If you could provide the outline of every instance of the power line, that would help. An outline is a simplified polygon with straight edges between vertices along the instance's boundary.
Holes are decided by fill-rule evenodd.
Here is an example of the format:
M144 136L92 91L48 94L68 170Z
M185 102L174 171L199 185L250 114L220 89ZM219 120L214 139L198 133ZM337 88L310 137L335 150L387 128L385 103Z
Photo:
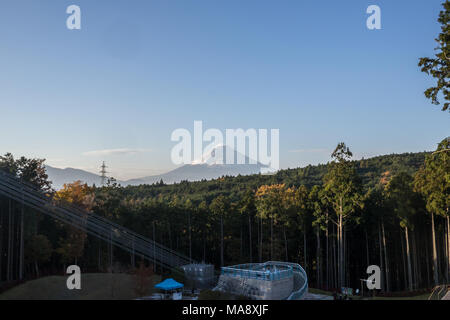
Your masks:
M138 234L103 217L87 211L82 210L70 204L65 204L53 201L52 197L47 193L43 192L34 186L22 181L11 175L0 171L0 194L63 222L92 235L133 254L139 255L151 262L156 263L164 267L175 267L185 265L191 263L189 258L150 239Z

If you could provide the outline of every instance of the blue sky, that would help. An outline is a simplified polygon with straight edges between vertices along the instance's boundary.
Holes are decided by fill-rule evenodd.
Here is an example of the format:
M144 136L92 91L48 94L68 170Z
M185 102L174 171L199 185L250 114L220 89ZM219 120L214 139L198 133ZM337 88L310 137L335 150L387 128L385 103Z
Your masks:
M0 137L0 153L47 158L50 165L98 171L102 160L106 161L112 174L121 179L138 177L171 169L170 151L176 143L170 141L171 132L179 127L193 130L193 120L202 120L205 128L255 128L280 128L280 163L283 168L326 162L337 142L346 141L357 158L382 154L432 150L440 140L449 135L449 116L424 98L423 91L434 82L417 68L418 57L433 55L434 40L440 29L437 20L442 0L390 1L370 0L327 1L207 0L134 1L72 0L1 0L0 5ZM72 4L80 5L82 14L82 30L66 29L66 8ZM366 8L373 3L381 7L382 30L368 30Z

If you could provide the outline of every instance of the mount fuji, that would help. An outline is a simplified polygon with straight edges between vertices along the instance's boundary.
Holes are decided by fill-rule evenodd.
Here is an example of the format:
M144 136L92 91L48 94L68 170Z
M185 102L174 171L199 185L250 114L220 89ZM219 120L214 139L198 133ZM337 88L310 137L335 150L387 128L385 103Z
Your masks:
M156 183L162 181L167 184L178 183L182 181L192 181L209 180L227 176L248 175L261 173L267 167L227 146L219 145L202 155L200 159L196 159L190 164L186 164L182 166L163 174L148 176L140 178L117 182L123 186L133 185L150 184ZM96 184L98 187L101 183L101 176L83 170L71 168L61 169L52 167L47 165L46 168L49 179L55 189L60 189L66 183L70 183L79 180L90 185ZM235 164L226 164L227 157L232 157L230 162Z

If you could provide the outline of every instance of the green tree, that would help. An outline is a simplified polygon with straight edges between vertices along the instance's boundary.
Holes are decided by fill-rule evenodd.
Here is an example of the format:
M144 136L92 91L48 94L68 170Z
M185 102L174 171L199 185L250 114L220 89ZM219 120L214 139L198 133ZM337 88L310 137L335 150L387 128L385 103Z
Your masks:
M297 188L293 189L294 188L287 189L293 191L292 194L293 199L290 201L291 205L290 210L294 211L292 217L293 222L302 233L303 235L303 260L305 271L308 267L307 233L308 225L310 222L310 218L309 195L307 187L302 185Z
M324 189L329 195L332 206L338 218L332 221L337 225L338 231L338 283L339 287L344 286L346 273L344 251L344 227L346 220L357 208L362 206L361 184L353 163L351 161L352 153L345 143L341 142L337 146L331 156L333 160L330 169L324 177Z
M192 260L192 227L191 223L192 217L192 213L194 210L194 206L191 200L189 199L188 198L185 202L184 206L187 213L188 223L188 231L189 251L189 258L191 262Z
M279 221L282 227L284 244L285 250L285 261L290 261L289 256L288 244L289 240L287 234L289 230L295 230L297 227L297 216L298 214L296 204L296 196L297 190L294 186L290 188L283 188L281 196L282 203L279 214Z
M242 215L246 215L248 219L248 224L249 246L249 257L250 262L253 262L253 253L252 246L253 248L252 233L252 229L253 219L255 218L257 210L256 209L255 199L254 192L250 189L248 189L243 196L241 201L240 202L240 206L239 210Z
M411 261L411 254L409 238L409 231L414 229L414 226L412 222L413 218L417 211L417 194L414 193L413 188L413 179L409 174L402 172L393 177L386 187L386 195L389 205L393 210L393 211L400 221L400 225L405 231L406 250L408 269L408 282L409 290L413 291L413 281Z
M312 225L316 231L316 279L317 287L320 288L321 286L321 250L320 233L321 229L327 230L328 216L328 210L326 198L323 193L321 187L316 185L311 190L309 196L309 202L314 218Z
M438 215L444 217L447 223L447 277L448 277L450 262L450 215L449 211L450 203L450 138L447 138L440 142L435 152L427 156L424 165L418 171L415 176L414 183L415 190L423 195L426 202L427 211L431 214L432 232L434 282L436 286L439 282L438 275L438 261L436 244L435 225L434 215Z
M278 221L281 215L284 206L283 201L285 185L283 184L277 184L275 185L264 185L259 188L256 192L256 206L259 214L262 219L266 219L270 220L270 259L272 260L274 256L274 226Z
M209 237L211 233L211 228L212 228L208 205L207 205L206 201L202 200L198 206L197 215L197 224L200 231L202 235L202 253L203 261L206 261L207 251L207 242Z
M32 237L26 245L26 262L34 264L36 276L39 277L39 269L38 265L41 263L44 263L48 261L53 251L52 246L50 242L46 236L39 234Z
M59 248L56 250L62 257L64 264L74 261L76 265L78 260L83 254L87 235L86 231L74 227L69 225L64 225L62 226L65 231L65 237L61 238L59 242ZM76 181L76 182L64 185L62 189L55 194L54 199L56 201L63 205L74 205L85 210L91 210L94 202L94 194L92 188L85 184L81 183L81 181Z
M438 21L441 25L441 32L436 40L438 44L436 51L435 58L422 57L419 61L419 67L421 67L421 71L431 75L437 81L435 86L428 88L425 92L425 96L429 99L431 99L433 104L437 105L439 104L438 95L441 92L446 102L443 104L442 111L449 110L450 112L449 106L450 90L449 92L450 85L448 80L450 76L450 50L449 46L450 38L450 1L446 0L443 4L443 9L439 15Z
M32 184L44 192L51 193L51 184L48 180L48 178L44 164L45 159L30 159L23 157L16 160L12 154L8 153L3 156L0 156L0 170L15 176L24 182ZM23 279L24 269L24 247L26 239L25 220L26 209L22 203L20 212L19 229L17 230L19 243L18 245L19 251L19 279ZM14 227L13 223L10 223L8 233L8 242L10 243L8 255L7 270L11 270L13 261L11 249L14 247ZM37 232L37 227L39 218L36 214L32 214L31 219L34 223L34 233L28 233L28 236L34 236ZM8 209L10 214L9 218L13 221L15 219L11 215L11 199L8 200L10 204ZM0 238L0 255L1 257L1 240ZM10 275L9 271L7 277L8 279ZM0 266L2 262L0 256Z
M224 219L226 215L230 209L230 202L228 198L222 195L219 195L219 196L212 200L212 201L210 205L210 209L215 216L219 218L220 224L220 267L224 266Z
M385 228L385 224L391 222L392 215L386 206L386 197L384 193L383 194L385 185L381 184L368 190L364 197L364 209L361 216L361 224L364 228L366 247L366 256L367 266L371 265L370 261L369 246L369 238L368 234L371 230L375 235L378 228L379 258L379 266L384 273L382 275L382 290L390 291L390 266L387 251L387 245Z

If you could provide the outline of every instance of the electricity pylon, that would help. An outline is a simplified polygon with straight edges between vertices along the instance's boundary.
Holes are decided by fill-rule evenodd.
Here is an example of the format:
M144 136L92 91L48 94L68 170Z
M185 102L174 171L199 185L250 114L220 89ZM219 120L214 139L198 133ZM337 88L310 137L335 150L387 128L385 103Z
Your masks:
M106 166L104 161L103 160L103 164L102 164L100 173L101 175L101 183L103 187L105 183L107 177L106 176L107 171L106 170L107 166Z

